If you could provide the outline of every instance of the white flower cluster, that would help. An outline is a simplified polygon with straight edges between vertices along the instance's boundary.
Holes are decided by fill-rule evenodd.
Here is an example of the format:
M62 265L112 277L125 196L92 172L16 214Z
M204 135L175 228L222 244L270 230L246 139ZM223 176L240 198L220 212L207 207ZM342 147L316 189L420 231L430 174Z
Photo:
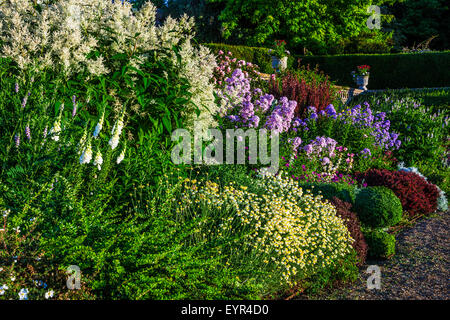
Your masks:
M124 113L121 114L121 115L114 125L111 132L112 136L110 140L109 141L109 145L110 145L112 150L113 150L118 146L120 138L120 136L122 132L124 124L123 121Z
M90 140L89 141L87 145L84 149L81 155L79 160L80 164L89 164L92 159L92 148Z
M88 137L87 128L83 134L78 145L79 162L81 165L85 164L89 164L94 157L93 165L97 167L100 172L104 161L100 148L99 147L96 154L93 158L92 142L91 137ZM120 136L123 130L124 122L125 110L123 110L121 114L115 123L111 131L111 137L108 143L113 151L119 144L120 140ZM102 128L104 120L104 112L100 118L96 126L92 135L94 139L97 139L100 132ZM124 160L126 151L126 144L117 158L115 163L120 164Z
M14 60L21 69L33 68L54 68L68 75L87 70L92 75L108 74L108 66L114 67L116 62L108 60L108 56L88 57L91 51L108 52L111 56L120 53L135 54L136 58L130 62L137 67L137 60L146 56L150 50L160 50L160 55L167 55L162 49L168 49L169 58L174 62L180 75L188 79L191 85L190 89L195 105L199 107L201 112L199 119L206 129L214 124L213 116L216 112L217 107L214 102L213 86L210 82L216 63L215 58L207 48L201 46L197 49L192 46L194 20L184 16L177 20L169 17L162 26L156 26L156 9L149 0L138 12L134 10L129 2L105 0L60 0L50 4L42 3L38 11L33 5L33 1L17 0L5 0L0 7L0 55ZM174 45L179 45L183 65L177 66L177 55L171 50ZM191 107L187 108L188 122L192 122L197 118Z

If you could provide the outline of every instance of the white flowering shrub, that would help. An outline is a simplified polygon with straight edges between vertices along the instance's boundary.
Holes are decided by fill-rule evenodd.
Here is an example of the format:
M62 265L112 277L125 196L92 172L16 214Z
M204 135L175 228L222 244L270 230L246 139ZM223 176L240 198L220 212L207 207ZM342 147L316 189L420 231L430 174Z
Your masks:
M173 62L181 77L188 79L191 87L192 101L200 111L199 117L205 129L214 123L213 118L217 108L214 102L214 89L211 81L216 63L214 57L206 47L195 48L192 44L194 21L185 15L178 20L169 17L160 27L155 25L156 8L148 1L138 12L127 1L95 0L88 1L80 0L41 1L37 8L32 0L5 0L0 7L0 55L15 61L20 69L39 69L50 68L69 77L75 74L85 72L92 76L104 75L120 67L121 61L112 58L120 53L128 56L132 65L139 68L139 61L146 58L150 52L154 51L163 58L169 57ZM186 113L188 123L192 123L196 115L191 112ZM173 46L180 47L181 62L173 50Z

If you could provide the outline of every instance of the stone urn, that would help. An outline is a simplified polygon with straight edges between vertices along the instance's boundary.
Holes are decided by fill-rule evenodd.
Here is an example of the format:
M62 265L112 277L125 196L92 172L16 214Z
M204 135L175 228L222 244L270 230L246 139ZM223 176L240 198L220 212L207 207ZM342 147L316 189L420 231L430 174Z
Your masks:
M368 85L369 78L369 74L363 76L361 75L356 75L355 77L355 81L358 87L358 89L363 90L368 90L366 86Z
M278 57L274 56L272 56L272 66L275 71L278 72L286 70L288 57L286 56L280 59Z

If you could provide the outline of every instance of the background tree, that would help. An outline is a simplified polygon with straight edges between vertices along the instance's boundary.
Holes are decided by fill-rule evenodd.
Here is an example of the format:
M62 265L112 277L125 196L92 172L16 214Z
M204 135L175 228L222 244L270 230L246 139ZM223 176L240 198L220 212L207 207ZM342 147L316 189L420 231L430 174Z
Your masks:
M194 17L196 25L196 37L199 42L220 42L224 40L220 32L221 24L218 19L218 16L225 7L224 2L212 2L205 0L167 0L167 8L165 12L166 16L171 16L177 18L186 13L189 17Z
M221 3L225 5L219 16L222 29L222 36L230 43L253 45L257 46L266 45L271 45L274 39L286 39L293 50L300 51L305 48L315 53L335 53L343 50L339 48L345 39L358 36L364 33L366 37L373 39L380 39L380 31L368 29L366 22L370 14L366 11L371 4L379 5L396 3L396 0L380 0L376 1L358 0L304 0L300 1L282 0L275 1L269 0L206 0L211 3ZM389 37L381 37L384 41Z
M450 41L450 16L448 2L444 0L403 0L391 7L391 11L395 18L392 24L394 30L394 37L397 44L400 48L405 46L410 47L417 45L433 36L438 36L430 43L430 47L434 49L449 49Z

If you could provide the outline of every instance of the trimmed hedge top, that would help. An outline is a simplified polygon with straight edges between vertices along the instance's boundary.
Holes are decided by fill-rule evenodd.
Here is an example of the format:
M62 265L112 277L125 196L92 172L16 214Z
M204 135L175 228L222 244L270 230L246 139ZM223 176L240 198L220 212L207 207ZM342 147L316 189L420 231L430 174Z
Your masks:
M441 52L409 53L387 54L353 54L326 56L290 56L288 60L288 67L298 67L297 61L301 58L301 64L313 67L318 64L320 70L329 75L331 80L338 85L356 87L350 72L355 70L357 65L367 64L371 66L368 89L428 88L435 87L450 87L450 51ZM216 53L220 50L232 52L234 57L254 63L260 66L261 72L272 74L271 58L268 52L269 48L239 46L220 44L204 44Z
M355 70L357 65L367 64L371 66L368 89L386 89L436 87L446 87L450 85L450 51L443 52L415 53L408 54L404 53L394 54L359 54L327 56L311 56L301 57L301 64L319 65L319 70L323 71L330 76L333 81L340 85L354 87L355 84L351 75L351 71Z

